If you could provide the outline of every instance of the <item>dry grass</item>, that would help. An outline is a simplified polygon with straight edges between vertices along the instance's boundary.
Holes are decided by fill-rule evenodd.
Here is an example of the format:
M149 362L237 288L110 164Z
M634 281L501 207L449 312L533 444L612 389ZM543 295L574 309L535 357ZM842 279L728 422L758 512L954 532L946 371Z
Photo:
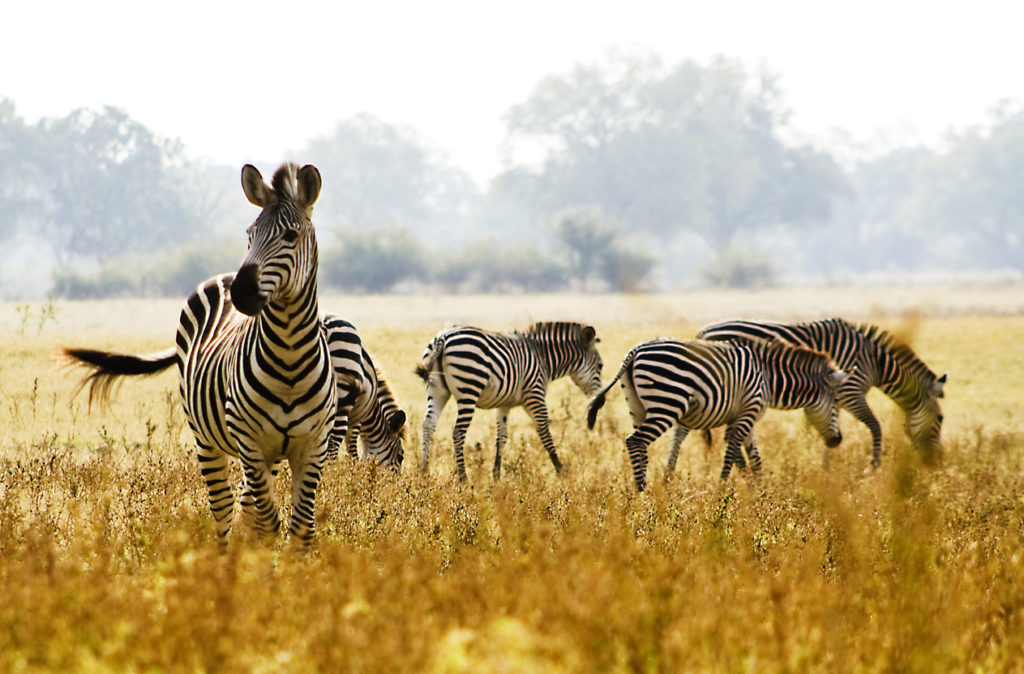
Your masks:
M612 394L594 433L584 430L585 400L562 381L551 391L552 430L569 475L557 478L521 410L511 417L513 434L501 482L491 483L493 414L480 411L469 434L469 485L452 482L451 409L441 416L429 475L414 471L425 396L411 369L440 322L420 308L404 322L387 313L353 316L411 417L406 467L398 477L343 460L328 468L318 499L318 539L311 553L238 535L225 552L218 548L172 374L124 384L109 412L87 414L84 396L68 402L75 380L51 369L48 358L55 345L73 343L146 352L168 345L161 332L82 328L69 307L37 337L0 334L0 641L0 671L1011 671L1024 669L1024 357L1024 318L982 308L983 318L934 312L914 321L878 315L879 324L909 332L919 353L938 371L948 371L944 460L935 468L922 466L900 432L899 418L886 398L871 396L884 422L887 453L881 470L868 474L869 434L844 415L844 444L827 472L820 465L821 443L803 425L799 414L770 413L758 430L766 474L718 483L721 451L705 452L696 438L686 442L678 475L664 476L665 441L652 450L652 485L645 495L634 495L622 441L630 424L620 394ZM706 318L765 314L758 299L713 316L646 311L613 297L596 320L608 371L634 342L661 334L688 335ZM556 318L557 302L510 303L511 315L528 319Z

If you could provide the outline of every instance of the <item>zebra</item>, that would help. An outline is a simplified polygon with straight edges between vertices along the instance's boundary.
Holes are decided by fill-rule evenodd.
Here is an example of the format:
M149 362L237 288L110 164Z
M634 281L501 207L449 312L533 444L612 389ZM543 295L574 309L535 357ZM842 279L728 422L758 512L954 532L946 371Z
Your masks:
M939 399L944 397L944 387L949 373L938 376L919 358L909 346L876 325L866 324L855 325L841 318L830 318L819 321L789 324L763 321L733 320L707 325L698 332L699 337L714 340L729 340L759 338L775 338L822 351L830 355L850 376L839 390L839 405L868 427L872 437L872 467L877 468L881 463L882 437L880 424L867 403L866 394L871 387L878 387L905 412L905 430L914 445L927 456L937 456L941 451L941 428L943 417Z
M382 373L374 364L353 324L343 319L326 313L321 315L321 323L325 332L334 370L338 378L339 400L344 400L354 390L356 395L349 404L339 404L339 412L336 416L328 453L328 460L336 460L341 442L345 442L348 453L352 458L358 458L357 445L361 437L365 457L396 470L400 468L404 455L403 443L406 415L398 406L395 396ZM348 381L356 382L354 388Z
M205 281L188 297L181 311L175 347L146 357L65 347L61 353L68 362L90 368L79 387L90 384L89 399L109 400L112 385L122 376L156 373L177 364L186 418L196 440L199 468L206 485L219 542L226 543L236 500L229 478L230 457L239 458L243 473L240 501L244 520L263 535L276 535L282 527L272 490L275 463L286 458L292 472L290 535L308 545L314 537L314 502L328 448L328 442L338 410L338 394L326 336L319 318L317 292L318 248L310 214L321 189L321 177L315 166L286 163L275 172L269 186L254 165L244 165L241 176L244 195L262 211L248 229L248 252L236 273L221 274Z
M674 451L690 429L708 429L726 424L727 450L720 478L726 480L733 465L746 467L741 448L748 448L751 470L760 470L760 457L753 443L753 426L767 407L783 409L805 408L809 420L829 444L836 445L841 441L837 420L836 389L846 376L822 353L776 341L738 344L706 341L662 338L642 342L629 350L616 376L596 394L589 405L587 423L591 430L608 392L621 377L635 431L625 440L637 491L645 490L648 458L647 447L670 428L675 425Z
M467 326L452 327L439 332L427 346L416 372L425 381L428 401L422 431L422 469L427 470L431 440L440 414L453 393L458 409L452 436L459 480L466 481L463 445L475 408L497 409L496 451L492 473L494 480L500 477L501 452L509 437L507 419L511 408L522 406L529 415L557 473L562 469L550 432L545 396L548 383L568 375L588 397L600 388L602 361L595 344L599 342L594 326L572 322L540 322L532 324L526 332L498 333Z

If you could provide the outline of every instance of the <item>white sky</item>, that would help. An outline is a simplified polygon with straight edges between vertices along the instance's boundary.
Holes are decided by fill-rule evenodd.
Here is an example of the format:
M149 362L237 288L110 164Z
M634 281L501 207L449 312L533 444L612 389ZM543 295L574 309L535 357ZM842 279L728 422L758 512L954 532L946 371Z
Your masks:
M1013 0L938 1L862 0L841 3L824 0L632 0L625 2L534 0L507 2L433 0L344 2L317 0L226 2L215 0L154 3L137 0L14 0L6 4L0 24L0 96L12 99L22 117L63 116L76 107L116 105L160 135L182 139L190 156L236 165L254 161L273 165L290 158L313 137L330 133L336 122L365 110L390 123L410 125L480 181L496 172L503 111L525 99L542 76L599 58L609 45L641 45L657 50L670 63L687 57L703 62L720 53L777 72L795 126L812 138L826 139L837 126L863 141L882 128L897 139L934 141L946 128L985 123L988 110L1001 99L1024 101L1024 4Z

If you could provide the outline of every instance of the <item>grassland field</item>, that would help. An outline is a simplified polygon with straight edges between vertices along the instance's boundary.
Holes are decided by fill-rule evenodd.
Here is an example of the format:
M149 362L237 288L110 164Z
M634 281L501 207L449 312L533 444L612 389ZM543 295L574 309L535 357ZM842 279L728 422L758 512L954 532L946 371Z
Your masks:
M123 383L108 410L89 409L85 394L73 397L78 374L55 368L50 356L59 345L78 345L142 353L172 344L181 302L166 299L53 303L50 319L42 303L0 303L0 671L393 672L798 671L1024 671L1024 287L778 290L623 296L324 297L320 308L353 320L408 414L406 464L397 476L345 458L328 466L317 497L317 543L307 552L284 541L262 541L237 524L226 550L218 545L177 390L176 371ZM802 320L834 315L876 323L906 338L936 373L948 372L941 461L925 465L904 436L898 408L876 390L868 398L884 425L883 467L870 471L870 434L846 413L840 417L845 439L825 469L821 441L795 412L769 412L757 428L765 468L759 479L740 474L720 483L722 448L687 439L676 474L664 472L668 437L652 446L649 490L634 494L623 441L632 426L620 390L612 392L594 431L585 430L586 398L565 380L549 389L552 432L567 472L557 478L524 412L514 411L502 480L491 481L495 414L478 410L468 436L468 484L455 482L451 445L452 405L441 416L427 475L417 470L425 394L412 370L436 330L455 322L509 330L540 320L579 320L597 327L607 379L633 343L656 336L690 337L705 322L732 317ZM276 489L282 509L288 507L287 473Z

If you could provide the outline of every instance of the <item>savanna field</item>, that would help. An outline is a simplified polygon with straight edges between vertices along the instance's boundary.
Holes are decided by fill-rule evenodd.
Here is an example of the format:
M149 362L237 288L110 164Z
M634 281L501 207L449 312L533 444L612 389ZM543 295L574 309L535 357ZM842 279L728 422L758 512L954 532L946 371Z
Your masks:
M173 372L124 382L108 410L89 409L86 393L72 398L80 372L55 369L50 354L63 345L143 353L172 345L180 302L160 299L0 306L0 672L72 671L323 672L570 672L639 671L863 672L1024 671L1024 289L1020 285L970 289L835 289L636 296L326 297L320 307L353 321L409 416L404 467L398 475L343 458L328 466L317 496L317 539L309 552L284 540L260 541L237 522L226 550L219 546ZM501 481L492 481L494 412L478 409L467 442L468 483L455 481L451 439L454 404L441 415L427 475L418 470L425 394L413 371L429 338L448 323L469 323L492 329L526 328L534 320L577 320L596 326L608 380L631 345L656 336L690 337L704 322L733 317L802 320L834 315L877 324L905 338L934 372L950 374L944 393L943 455L926 462L908 442L898 408L875 389L868 399L883 425L885 452L880 470L870 471L870 433L845 412L839 418L845 439L824 468L821 442L797 412L769 411L756 428L765 470L758 479L736 472L725 484L718 479L724 452L719 434L710 450L696 433L686 440L676 473L665 474L669 437L652 445L649 491L635 494L623 441L632 426L620 389L612 391L593 431L585 430L586 398L565 379L548 390L551 429L567 474L557 477L524 411L514 410ZM287 474L276 492L283 509L289 503Z

